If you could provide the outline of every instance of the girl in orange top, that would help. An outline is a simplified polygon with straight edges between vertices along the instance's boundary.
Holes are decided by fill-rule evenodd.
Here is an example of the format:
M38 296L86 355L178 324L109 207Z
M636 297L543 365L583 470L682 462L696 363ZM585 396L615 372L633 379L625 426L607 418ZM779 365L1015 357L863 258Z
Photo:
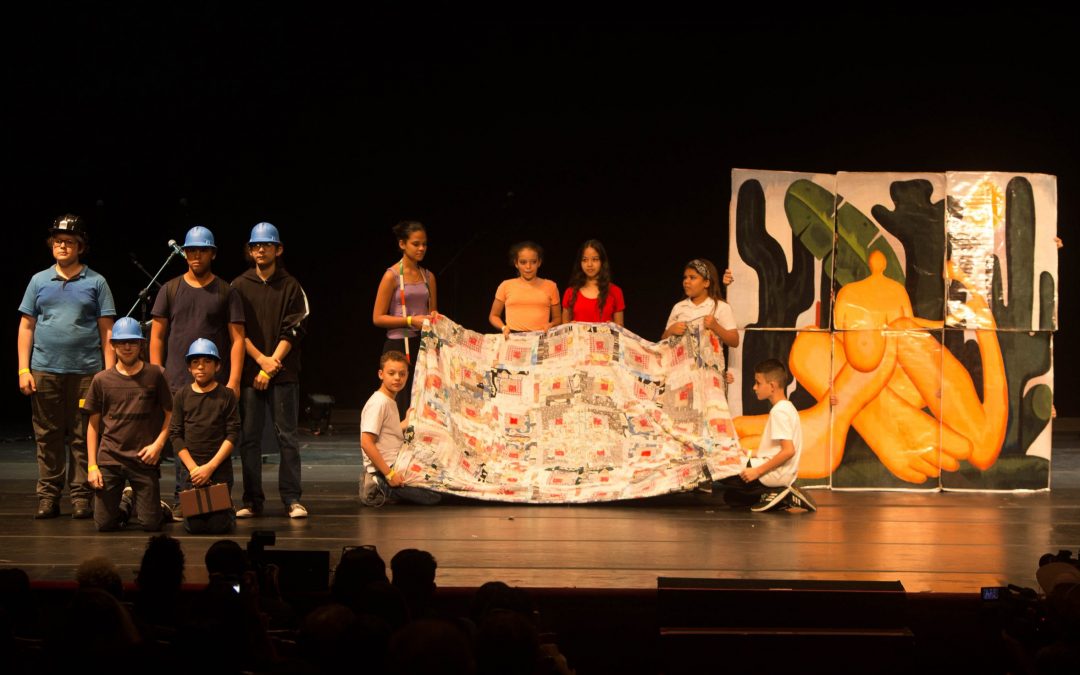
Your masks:
M510 262L517 269L519 277L502 282L498 287L489 316L490 324L507 336L510 332L543 331L560 324L559 296L557 286L553 281L540 278L536 275L543 260L543 249L529 240L513 245L510 250ZM505 322L502 317L505 309Z

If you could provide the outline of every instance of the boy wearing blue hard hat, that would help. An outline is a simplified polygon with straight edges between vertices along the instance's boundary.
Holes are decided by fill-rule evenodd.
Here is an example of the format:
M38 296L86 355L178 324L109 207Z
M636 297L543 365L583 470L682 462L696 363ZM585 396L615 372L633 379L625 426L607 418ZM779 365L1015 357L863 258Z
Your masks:
M231 454L239 439L240 421L237 400L232 390L220 385L215 379L221 360L217 346L210 339L198 338L192 342L186 354L186 360L193 381L176 392L173 401L173 413L169 426L169 438L176 457L180 473L179 490L185 490L220 483L227 484L231 493L233 478ZM232 531L235 523L234 510L229 510L184 517L185 530L194 534L219 534Z
M160 459L167 440L172 400L163 370L159 367L142 361L140 353L145 340L139 322L129 317L123 317L114 323L110 344L116 355L116 366L95 374L82 407L89 415L87 436L89 485L95 489L94 519L99 532L122 529L127 522L137 520L144 531L158 531L172 516L160 499Z
M241 294L245 316L245 348L247 357L244 362L240 398L243 430L240 452L243 469L243 505L237 512L238 519L261 516L265 500L262 479L262 436L267 408L270 412L280 451L278 478L279 495L290 518L304 518L309 514L301 502L301 466L297 433L299 404L300 343L305 335L309 308L306 294L298 281L281 266L283 247L278 230L272 223L260 222L253 227L249 238L247 254L254 266L233 281L232 285Z
M169 281L158 292L152 311L152 325L149 354L151 363L163 366L173 395L192 382L192 376L183 357L193 341L200 338L211 340L223 358L216 376L217 380L231 389L238 399L240 394L240 380L244 355L244 314L240 296L226 281L215 276L211 267L217 248L213 233L207 227L195 226L186 233L183 247L188 269L184 274ZM173 515L179 515L178 490L174 495L177 510ZM177 486L181 480L179 464L177 470Z

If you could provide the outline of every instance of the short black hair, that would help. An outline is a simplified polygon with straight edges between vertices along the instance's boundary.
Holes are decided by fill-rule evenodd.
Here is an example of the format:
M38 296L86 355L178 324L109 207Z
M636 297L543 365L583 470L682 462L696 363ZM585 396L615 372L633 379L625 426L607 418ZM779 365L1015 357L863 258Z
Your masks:
M772 382L777 384L782 387L786 386L788 381L788 372L783 363L776 359L767 359L757 364L754 369L754 374L761 374L767 382Z

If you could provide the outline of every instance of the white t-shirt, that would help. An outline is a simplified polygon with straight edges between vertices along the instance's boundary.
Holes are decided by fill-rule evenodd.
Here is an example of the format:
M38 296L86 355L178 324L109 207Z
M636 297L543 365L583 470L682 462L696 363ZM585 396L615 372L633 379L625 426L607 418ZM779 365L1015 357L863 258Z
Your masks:
M790 440L794 447L795 455L782 464L758 478L762 484L772 487L787 487L796 479L802 447L802 438L801 425L797 410L790 401L785 399L775 404L770 410L767 422L761 435L758 450L750 461L751 466L756 467L762 465L782 450L781 440Z
M687 298L674 305L665 327L668 328L675 323L692 321L713 314L722 328L727 329L736 329L737 325L730 305L723 301L718 301L711 298L707 298L699 304L695 304L691 299Z
M385 395L380 388L367 401L362 411L361 418L361 433L369 433L377 435L376 446L386 463L392 467L400 449L405 442L398 410L395 400ZM363 453L363 466L368 473L377 473L376 468L366 453Z

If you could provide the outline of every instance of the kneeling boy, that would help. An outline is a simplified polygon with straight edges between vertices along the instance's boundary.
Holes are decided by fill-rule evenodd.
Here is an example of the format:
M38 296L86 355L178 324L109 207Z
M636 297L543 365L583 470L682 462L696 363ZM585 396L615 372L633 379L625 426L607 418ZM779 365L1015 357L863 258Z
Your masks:
M384 501L404 500L420 504L433 504L441 501L441 495L427 489L406 486L404 477L391 468L404 442L405 421L400 420L395 396L404 388L408 378L408 363L405 355L396 351L388 351L381 356L378 374L382 386L368 399L363 409L361 419L361 445L364 457L364 471L376 484L375 494L368 494L363 476L361 482L361 501L368 505L379 505Z
M87 434L88 465L88 482L95 490L93 514L98 531L110 531L122 528L129 518L137 519L145 531L160 531L163 521L171 519L171 514L163 510L160 498L160 459L167 437L172 401L162 368L141 361L140 352L145 340L138 322L130 317L123 317L114 323L110 343L116 354L116 366L95 374L81 408L89 414ZM125 481L130 483L134 503L122 499Z
M216 345L208 339L199 338L192 343L185 358L195 382L178 390L173 401L173 413L169 429L169 436L176 456L180 464L180 490L203 487L217 483L227 483L230 493L234 482L231 455L240 435L240 420L236 396L231 390L216 381L215 376L220 365L220 357ZM230 532L235 524L235 512L231 508L227 510L184 517L185 530L194 534L220 534Z
M728 488L724 494L725 501L732 506L752 506L753 511L764 511L797 507L813 511L817 509L812 500L791 485L797 477L802 447L802 435L799 415L792 403L786 398L787 368L777 359L768 359L754 367L754 392L759 400L768 400L771 405L768 420L761 435L758 448L740 474L721 482Z

